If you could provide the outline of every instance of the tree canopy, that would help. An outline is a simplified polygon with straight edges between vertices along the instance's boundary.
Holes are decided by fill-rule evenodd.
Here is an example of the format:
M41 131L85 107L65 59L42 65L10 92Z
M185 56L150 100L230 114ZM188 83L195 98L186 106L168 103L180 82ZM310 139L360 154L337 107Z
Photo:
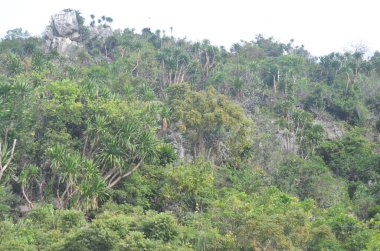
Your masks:
M378 250L380 246L380 52L368 57L360 50L314 57L303 47L258 35L253 40L235 43L230 50L213 45L207 40L195 42L169 36L162 30L153 31L148 27L139 32L129 28L112 31L112 17L91 15L89 26L80 12L76 11L81 45L75 55L62 55L58 51L45 49L45 39L32 37L21 28L10 30L0 43L0 250ZM90 32L111 31L104 40Z

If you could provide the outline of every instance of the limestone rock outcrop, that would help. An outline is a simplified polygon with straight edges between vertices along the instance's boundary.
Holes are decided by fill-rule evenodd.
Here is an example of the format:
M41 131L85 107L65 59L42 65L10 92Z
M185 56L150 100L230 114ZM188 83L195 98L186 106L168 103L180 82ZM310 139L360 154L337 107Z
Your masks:
M77 49L83 48L85 43L90 45L92 41L100 41L105 43L107 39L113 35L112 29L107 25L102 25L86 27L81 26L77 15L77 11L68 9L60 12L51 16L50 24L46 28L44 33L44 37L46 42L46 47L45 49L47 53L52 50L56 50L61 55L70 57L71 56L76 56L79 50ZM80 36L84 33L87 35L84 37ZM86 29L85 31L80 29Z
M113 34L113 32L111 28L109 27L105 27L99 26L97 27L90 27L90 39L94 40L95 39L99 40L103 42L105 42L107 38L112 36Z
M83 46L80 42L81 40L79 23L78 21L76 12L73 10L65 10L51 16L50 24L46 28L45 32L46 46L46 50L49 51L55 49L62 55L68 55L72 52Z

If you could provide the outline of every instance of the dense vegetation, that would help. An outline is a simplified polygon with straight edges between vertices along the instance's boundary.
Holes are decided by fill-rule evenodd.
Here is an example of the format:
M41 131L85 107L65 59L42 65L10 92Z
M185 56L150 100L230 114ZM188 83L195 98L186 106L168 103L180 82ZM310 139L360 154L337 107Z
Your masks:
M212 45L209 41L193 42L168 36L162 31L152 32L148 27L138 34L132 29L118 30L104 41L91 39L86 33L89 29L82 24L82 39L86 46L80 49L75 56L61 56L55 51L45 52L43 39L30 37L21 29L10 30L0 44L0 250L376 250L380 249L380 52L367 59L361 50L314 57L303 48L290 43L286 44L259 35L253 41L236 43L230 50Z

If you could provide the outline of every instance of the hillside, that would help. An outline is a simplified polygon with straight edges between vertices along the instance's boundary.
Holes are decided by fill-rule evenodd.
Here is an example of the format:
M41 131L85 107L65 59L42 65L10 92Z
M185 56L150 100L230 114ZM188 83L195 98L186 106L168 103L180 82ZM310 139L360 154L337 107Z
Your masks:
M146 28L139 33L132 29L112 30L112 17L91 17L89 26L78 11L67 9L53 16L42 38L31 37L20 28L9 31L0 43L0 250L379 250L380 244L380 52L368 58L362 50L315 57L302 47L257 35L254 40L236 43L229 49L212 45L209 41L195 42L169 36L163 31Z

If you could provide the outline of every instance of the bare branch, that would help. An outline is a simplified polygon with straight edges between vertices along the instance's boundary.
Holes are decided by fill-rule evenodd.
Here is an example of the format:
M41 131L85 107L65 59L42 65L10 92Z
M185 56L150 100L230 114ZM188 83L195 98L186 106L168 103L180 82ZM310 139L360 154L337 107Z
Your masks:
M22 189L22 193L24 197L28 204L29 208L33 208L33 204L29 199L27 195L25 190L25 186L23 185L21 187Z
M141 166L142 162L141 160L137 165L132 168L131 170L124 174L116 177L115 179L111 179L108 185L108 188L111 188L117 184L120 180L129 176L134 172Z
M10 154L10 156L5 165L3 167L2 160L3 162L2 155L2 145L0 142L0 181L2 177L4 173L4 172L8 167L14 156L15 146L16 148L17 139L14 139L12 147Z
M14 156L15 146L16 148L17 139L14 139L11 151L11 154L6 164L3 168L3 171L8 167Z
M121 176L123 178L127 177L129 176L139 168L142 163L142 161L140 161L137 165L128 172Z

